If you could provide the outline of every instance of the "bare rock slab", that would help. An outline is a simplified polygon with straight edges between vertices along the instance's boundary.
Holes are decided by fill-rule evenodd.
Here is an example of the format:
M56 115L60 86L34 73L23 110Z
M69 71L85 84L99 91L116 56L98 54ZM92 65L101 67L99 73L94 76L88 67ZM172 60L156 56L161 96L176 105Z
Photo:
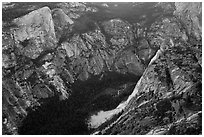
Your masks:
M18 44L17 45L17 46L21 51L22 54L30 58L34 59L38 57L42 52L46 50L55 48L56 46L56 38L54 29L54 25L51 13L51 10L47 7L43 7L43 8L36 10L22 17L15 19L14 22L17 26L17 29L15 29L14 34L15 39Z

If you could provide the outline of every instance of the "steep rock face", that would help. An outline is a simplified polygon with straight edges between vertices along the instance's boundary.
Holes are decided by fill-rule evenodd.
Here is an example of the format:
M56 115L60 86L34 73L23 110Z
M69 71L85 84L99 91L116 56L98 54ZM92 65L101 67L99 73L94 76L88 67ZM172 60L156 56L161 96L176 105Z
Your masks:
M198 40L193 42L199 43L194 45L197 45L194 50L198 49L200 49L196 51L196 57L198 58L200 66L201 64L202 66L202 48L201 44L202 38L202 3L196 2L198 3L177 3L175 4L176 8L175 12L173 13L181 19L186 29L187 34L192 38L193 37L194 37Z
M130 102L122 114L115 123L115 124L100 133L105 134L200 134L201 128L201 123L200 123L202 107L201 102L202 89L201 85L201 69L198 63L192 56L192 52L186 52L185 56L181 51L179 55L178 47L174 47L168 50L171 52L167 51L163 55L147 68L142 77L138 87L136 96ZM193 68L188 68L188 65L184 65L184 63L192 64ZM178 130L178 125L187 128L185 129L181 128ZM181 60L182 64L180 64L176 61ZM189 126L190 123L194 123L193 126ZM194 116L193 121L191 116Z
M2 34L2 52L3 50L2 55L2 67L7 68L14 67L16 63L16 57L14 53L13 54L14 45L14 41L11 34L11 31L7 30L8 31L3 31Z
M179 16L185 25L185 26L187 29L188 34L191 35L195 36L197 40L200 40L202 35L202 13L201 15L202 9L202 4L198 2L196 3L179 3L179 2L175 4L176 9L174 13L175 15Z
M120 117L112 125L101 132L103 134L190 134L191 131L196 134L200 134L201 127L199 122L201 118L201 87L202 83L201 76L202 53L201 48L201 26L200 21L201 17L200 4L196 3L188 4L175 4L176 9L173 16L161 18L155 22L148 28L139 23L134 24L130 24L126 21L117 18L98 23L94 23L90 21L94 25L93 29L87 31L88 21L83 26L83 15L87 12L96 12L97 9L85 6L85 3L63 3L51 11L48 7L41 8L14 20L14 26L9 29L3 28L3 32L2 36L3 40L2 46L3 52L3 77L2 81L3 93L3 134L18 134L18 128L22 121L26 116L29 109L35 110L42 104L41 100L57 96L60 101L68 99L73 93L70 87L76 82L82 81L83 82L97 76L96 80L99 81L105 77L108 72L116 72L119 74L142 76L138 85L137 94L129 103ZM116 92L121 90L109 88L94 98L92 103L94 103L108 94L112 94L120 97L129 92L129 88L125 86L121 91L122 95ZM171 9L170 13L172 13L172 4L164 8ZM181 125L183 129L177 130ZM117 101L117 96L113 99ZM188 18L191 20L189 25ZM84 30L80 31L75 32L75 30ZM199 13L195 7L198 7ZM164 131L156 133L161 130Z
M199 27L197 22L192 22L193 29L190 30L182 26L181 23L185 23L186 20L177 21L176 18L166 18L161 21L156 23L151 26L152 32L148 34L148 37L152 46L155 46L160 48L143 74L134 91L136 93L135 97L131 99L130 103L126 107L120 117L111 124L106 126L107 127L98 134L201 134L202 124L201 125L202 104L201 106L202 98L202 69L199 60L202 60L197 55L196 51L201 52L199 42L192 42L189 38L189 33L195 35L195 29L198 35L194 37L198 40L201 33L197 31ZM194 5L200 6L200 3L195 3L186 7L194 7L194 8L189 11L195 11L189 16L194 16L200 9L195 8ZM182 3L178 4L174 4L181 7L181 9L176 9L175 13L179 12L187 5ZM183 16L187 16L188 12L185 12Z
M66 15L62 9L58 8L54 9L52 11L52 16L54 24L55 32L57 40L58 42L59 40L59 39L63 34L65 31L70 31L69 30L70 25L74 23L70 18L70 17ZM69 32L66 32L67 33Z
M43 51L48 49L52 49L56 47L56 40L52 18L50 9L47 7L45 7L38 10L32 12L25 16L14 20L14 22L17 26L18 27L14 32L14 37L16 41L19 45L17 45L22 54L30 58L34 59L38 57Z
M61 43L62 46L58 48L59 50L63 49L66 51L66 55L70 60L69 67L70 65L71 72L74 72L73 77L76 76L75 79L86 80L92 75L98 75L106 71L115 71L124 74L128 73L132 73L138 76L141 75L144 70L144 65L140 61L136 53L133 51L137 50L131 45L132 43L131 39L123 38L116 40L123 43L116 42L110 43L106 41L106 38L100 29L96 29L96 30L78 35L76 34L69 39L65 42ZM121 28L116 26L115 30L119 31L123 31L125 32L117 32L117 35L120 35L124 37L130 35L125 33L126 25L125 28ZM115 20L112 20L108 24L104 25L105 30L113 25L111 22L115 22ZM124 22L121 20L116 20L117 21ZM130 29L128 33L132 33ZM122 23L121 26L125 26ZM113 39L112 37L110 41Z
M28 108L34 109L41 105L41 100L58 95L60 100L64 100L68 98L71 93L70 85L79 80L85 81L93 76L103 76L103 73L112 71L121 73L122 74L133 74L136 76L141 76L144 70L144 66L135 52L135 48L130 46L133 44L132 39L132 33L128 26L130 25L118 19L111 21L103 27L109 27L116 23L117 24L115 31L122 36L122 40L118 39L116 43L108 44L106 41L106 37L101 31L99 27L92 31L80 34L72 34L74 22L65 14L63 10L58 8L51 11L48 7L45 7L34 11L24 16L13 20L14 26L9 29L3 29L3 127L5 134L18 134L17 132L19 124L24 117L26 117ZM110 36L116 38L116 33ZM70 37L66 35L71 33ZM62 38L65 41L61 41Z
M114 65L117 71L124 73L129 72L134 74L137 75L142 73L144 69L143 63L140 62L141 59L140 59L136 53L136 51L137 49L133 40L134 40L134 35L132 30L132 26L126 22L119 19L113 19L109 21L103 23L103 27L105 32L107 35L107 41L110 45L110 49L114 50L115 53L112 54L116 57L115 58Z
M37 63L40 63L38 58L41 58L45 52L54 49L56 46L56 40L53 21L52 20L51 12L48 7L44 7L20 18L14 20L15 26L14 30L10 30L6 29L3 30L3 40L4 38L3 47L3 111L3 128L6 133L4 134L17 134L17 127L19 123L22 119L27 113L27 108L32 108L40 105L39 100L43 98L47 98L53 96L57 93L62 93L62 97L65 98L68 96L63 85L62 79L53 74L49 77L42 80L43 75L53 70L44 71L38 67ZM44 60L49 60L49 56L48 58ZM53 89L52 84L54 87Z
M81 35L75 35L67 42L62 43L62 47L60 47L66 51L66 53L67 57L71 60L69 64L70 68L74 73L75 74L77 79L84 80L88 79L91 73L93 75L98 75L101 73L104 66L104 61L102 57L102 55L106 57L107 55L107 53L101 55L101 53L100 53L102 48L105 48L106 44L103 34L99 31L101 30L96 30L95 32L85 33L87 34L82 34L82 37L79 36ZM97 44L96 42L97 40Z

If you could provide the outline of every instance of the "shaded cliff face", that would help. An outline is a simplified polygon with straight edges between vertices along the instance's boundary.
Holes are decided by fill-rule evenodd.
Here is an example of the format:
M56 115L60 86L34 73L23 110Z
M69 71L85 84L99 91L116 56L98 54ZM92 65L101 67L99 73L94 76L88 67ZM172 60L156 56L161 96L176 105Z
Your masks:
M201 125L200 121L202 112L201 108L202 66L202 54L201 3L195 3L107 3L8 3L3 5L2 57L2 86L3 134L89 134L96 130L100 134L201 134ZM122 101L126 100L131 93L137 91L136 96L132 98L123 111L115 118L105 123L97 129L89 129L87 123L87 118L92 114L101 110L107 111L116 108ZM8 17L6 15L15 11L17 13ZM24 11L18 8L22 4ZM158 133L152 131L164 129ZM147 11L140 10L146 7ZM137 84L137 89L133 87ZM179 130L178 127L184 127ZM122 10L121 14L117 13Z

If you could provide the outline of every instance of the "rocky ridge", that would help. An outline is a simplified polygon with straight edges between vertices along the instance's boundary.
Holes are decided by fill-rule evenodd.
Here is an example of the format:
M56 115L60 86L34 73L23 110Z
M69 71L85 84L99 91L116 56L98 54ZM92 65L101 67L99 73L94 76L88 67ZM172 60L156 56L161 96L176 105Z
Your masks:
M200 122L202 111L201 105L202 79L202 48L201 41L202 37L201 20L201 3L175 3L175 11L172 11L173 16L160 18L147 29L139 24L130 24L126 21L121 19L113 19L99 23L94 24L94 30L81 33L75 33L76 28L83 30L85 26L76 21L87 12L97 12L97 8L86 7L85 3L66 3L64 4L58 4L58 7L52 10L47 7L41 8L12 21L13 27L8 29L4 26L2 34L2 53L3 61L2 65L3 73L2 79L3 119L3 134L18 134L18 128L22 119L26 117L28 108L35 109L42 105L41 100L55 96L62 100L67 100L73 93L71 86L78 81L86 81L97 75L97 80L105 78L107 72L114 72L123 75L133 75L137 77L141 76L137 94L126 107L115 123L110 126L105 124L107 128L101 130L100 134L188 134L192 133L196 134L200 134L201 128ZM162 132L157 133L152 131L163 129ZM154 61L149 63L153 56ZM183 129L177 129L182 125Z
M158 24L157 29L152 40L152 41L157 40L157 42L162 41L159 44L160 48L150 64L146 69L136 86L133 92L137 92L135 96L127 106L119 118L114 122L102 130L95 133L100 134L152 134L156 135L161 134L169 135L176 134L201 134L202 125L201 122L202 107L201 103L202 97L202 67L199 60L202 60L197 55L195 47L201 47L200 42L191 44L190 37L198 40L199 41L201 37L200 29L200 24L193 21L191 22L194 27L190 32L187 30L181 30L184 28L178 23L186 23L186 20L180 20L184 22L177 22L175 18L167 18L157 23ZM199 3L193 4L176 4L176 10L174 13L176 16L178 12L184 14L178 16L183 18L190 15L188 13L193 12L190 18L193 16L198 19L200 12L193 11L192 7L199 7ZM198 54L202 54L200 49ZM185 11L190 11L185 13L183 13ZM151 26L157 25L155 23Z

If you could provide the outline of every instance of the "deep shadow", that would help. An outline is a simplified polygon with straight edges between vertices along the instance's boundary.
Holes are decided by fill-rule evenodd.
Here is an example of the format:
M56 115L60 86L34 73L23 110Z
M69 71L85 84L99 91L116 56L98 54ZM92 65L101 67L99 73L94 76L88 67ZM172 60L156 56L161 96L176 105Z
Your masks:
M134 84L126 90L131 90L124 94L123 94L117 98L113 98L112 96L108 95L98 96L103 99L98 99L94 100L95 107L91 107L92 102L95 97L102 92L107 88L110 87L114 88L126 83L131 82L138 82L139 77L129 74L125 75L113 72L106 72L103 78L100 79L100 76L93 76L86 81L77 81L71 86L72 92L71 96L66 100L60 101L58 96L51 98L44 99L40 101L42 105L38 107L28 110L28 114L26 118L22 122L21 126L19 128L19 134L34 135L48 135L46 134L53 135L63 135L67 134L67 135L71 134L78 135L90 134L87 123L87 118L94 112L101 110L108 110L113 109L123 100L128 97L131 93L134 87Z
M22 125L19 129L19 134L23 134L38 135L42 134L45 135L50 134L54 135L59 134L88 134L88 129L86 124L85 119L87 115L87 112L83 112L79 110L78 110L68 101L59 101L58 97L55 97L51 98L42 100L43 104L34 111L30 110L27 116L23 121Z

